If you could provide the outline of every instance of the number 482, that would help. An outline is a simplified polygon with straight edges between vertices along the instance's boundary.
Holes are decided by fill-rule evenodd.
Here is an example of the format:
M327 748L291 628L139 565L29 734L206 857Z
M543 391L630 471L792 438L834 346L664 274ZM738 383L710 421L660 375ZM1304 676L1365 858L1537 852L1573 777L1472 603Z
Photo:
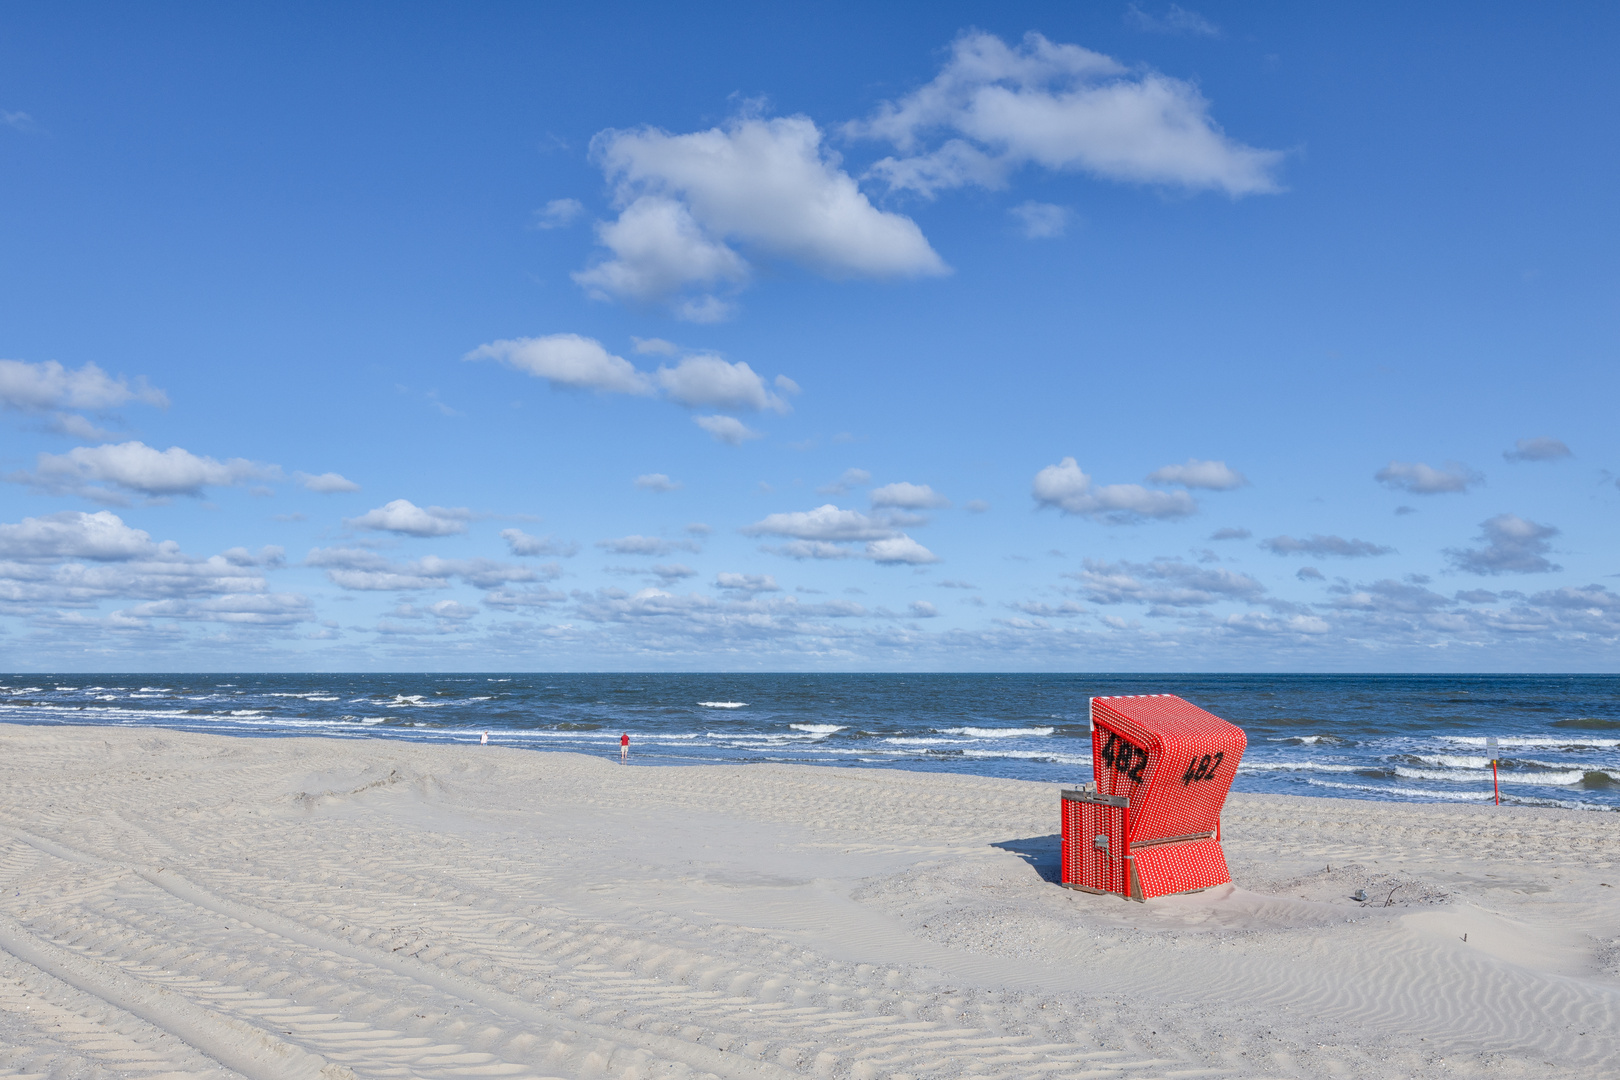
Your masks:
M1192 782L1213 779L1224 758L1224 752L1217 752L1212 755L1205 754L1200 758L1195 758L1190 762L1186 771L1181 778L1184 785L1188 785Z

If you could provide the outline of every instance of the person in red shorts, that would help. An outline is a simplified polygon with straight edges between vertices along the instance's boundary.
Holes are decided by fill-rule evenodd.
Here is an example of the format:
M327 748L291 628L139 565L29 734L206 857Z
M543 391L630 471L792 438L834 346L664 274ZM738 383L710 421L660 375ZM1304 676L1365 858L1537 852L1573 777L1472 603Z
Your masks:
M627 763L630 739L628 733L621 734L620 742L621 754L621 763Z

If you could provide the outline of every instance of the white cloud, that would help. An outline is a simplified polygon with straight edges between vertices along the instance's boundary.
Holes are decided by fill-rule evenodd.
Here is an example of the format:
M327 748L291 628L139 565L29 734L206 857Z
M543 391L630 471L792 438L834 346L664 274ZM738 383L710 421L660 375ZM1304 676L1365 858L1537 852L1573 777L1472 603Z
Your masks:
M1516 440L1514 449L1502 452L1504 459L1511 462L1550 461L1573 456L1568 446L1559 439L1548 437L1535 437Z
M843 510L832 504L826 504L813 510L772 514L740 530L746 535L772 535L804 540L835 542L862 541L886 539L897 535L892 527L855 510Z
M120 613L126 616L140 619L159 618L241 625L268 626L287 626L314 620L314 607L307 597L294 593L251 593L247 594L232 594L204 599L172 599L138 604Z
M964 504L964 509L974 514L985 513L990 509L990 505L986 500L975 499Z
M891 538L873 541L865 545L865 557L880 564L896 564L919 565L932 563L940 561L938 556L907 535L902 534Z
M919 600L910 603L909 607L913 616L919 618L933 618L939 615L938 609L930 602Z
M1312 556L1327 556L1351 558L1380 556L1394 552L1393 548L1358 539L1348 539L1333 535L1316 534L1304 539L1297 539L1288 535L1282 535L1262 541L1259 546L1278 555L1302 554Z
M723 415L695 416L694 422L718 441L737 447L746 441L762 438L762 433L750 428L741 421L733 417Z
M1554 572L1563 568L1544 557L1551 550L1550 539L1560 533L1556 527L1536 523L1506 512L1482 522L1480 539L1485 547L1472 549L1447 549L1446 555L1459 570L1482 575Z
M553 565L536 567L512 565L486 559L447 559L429 556L401 563L392 562L375 552L363 548L340 548L312 549L305 558L305 565L324 569L331 582L345 589L357 591L400 591L445 588L454 578L478 589L494 589L515 582L530 582L558 577L561 569Z
M1147 480L1153 483L1178 485L1191 489L1229 490L1246 485L1248 481L1242 474L1228 467L1224 461L1206 461L1190 458L1185 464L1165 466L1148 475Z
M148 386L142 377L132 385L122 376L113 379L93 363L87 363L77 370L68 370L55 360L36 363L0 359L0 406L34 413L62 409L106 410L136 401L165 408L170 403L164 392Z
M695 552L701 550L699 545L694 541L686 540L670 540L639 535L632 535L620 538L597 541L595 546L617 554L663 556L677 550Z
M646 396L653 393L652 380L628 361L607 351L597 340L570 333L560 333L540 337L500 340L480 346L465 355L464 360L494 359L533 376L547 379L553 386Z
M1209 539L1213 541L1247 539L1251 537L1252 533L1249 529L1240 527L1222 527L1211 534Z
M632 483L638 489L661 493L680 490L683 486L680 482L671 480L666 474L656 473L638 475Z
M633 349L637 354L675 355L682 351L681 347L669 341L659 338L642 338L632 336Z
M1146 564L1123 561L1113 564L1088 559L1082 572L1073 576L1085 589L1087 598L1096 603L1106 605L1125 603L1144 604L1173 608L1201 607L1225 600L1252 602L1259 600L1266 591L1265 586L1249 575L1225 569L1190 564L1177 559L1160 559Z
M798 542L765 549L774 553L800 559L826 559L865 558L881 564L924 564L940 561L932 552L888 523L853 510L843 510L832 504L826 504L813 510L773 514L741 530L746 535L770 535L790 538ZM859 551L839 545L866 540L864 549Z
M739 285L749 277L749 265L736 251L705 233L686 206L672 198L645 195L630 202L615 221L597 225L597 240L615 256L573 275L574 280L596 299L625 298L641 301L663 300L692 285L706 290L724 284ZM720 322L731 312L728 304L711 294L693 298L678 312L690 322Z
M295 471L294 478L307 489L319 493L347 493L361 490L360 485L336 473L331 472L315 475Z
M779 397L768 390L763 379L745 362L731 363L713 354L700 354L685 357L674 367L659 367L655 379L670 399L687 406L733 409L789 411L789 406Z
M205 559L185 554L175 541L154 542L147 532L127 526L117 515L104 511L91 514L69 511L0 525L0 611L64 625L84 622L85 616L65 617L60 608L91 608L107 600L174 601L114 613L99 621L110 627L149 632L152 618L280 625L310 619L310 601L296 594L269 594L260 567L280 566L280 549L266 547L256 557L240 547Z
M570 198L561 198L549 201L542 210L536 211L533 223L535 228L547 230L567 226L585 212L585 207L578 200Z
M687 565L679 563L671 563L637 567L625 566L607 566L602 569L607 573L618 575L639 576L656 578L662 584L666 586L674 584L684 579L696 576L697 572Z
M744 574L729 572L721 572L716 576L715 585L720 589L746 593L751 595L763 592L774 592L781 591L772 575Z
M201 496L204 487L241 485L253 481L280 477L279 467L236 458L221 462L174 446L163 452L138 441L92 447L77 447L61 455L40 453L34 473L15 473L6 478L54 492L69 492L106 501L119 502L123 499L103 485L156 498L177 495Z
M574 276L592 295L664 301L696 288L703 294L688 300L687 317L723 315L724 305L712 290L744 283L751 273L747 261L729 244L736 243L763 256L787 259L832 277L887 277L945 273L947 269L911 219L875 208L821 142L821 131L803 116L771 119L741 116L723 127L679 136L651 128L603 131L592 141L593 153L613 185L622 210L618 220L598 226L598 238L612 256Z
M873 489L869 494L872 507L892 507L911 510L948 507L951 501L935 491L928 485L917 485L906 482L897 482Z
M499 535L507 543L510 553L516 556L554 556L571 557L579 552L579 544L573 541L563 542L555 540L552 536L536 537L515 528L501 530Z
M1060 463L1042 468L1034 478L1032 493L1038 505L1056 507L1065 513L1122 523L1143 519L1166 519L1187 516L1197 512L1197 503L1185 492L1154 492L1131 483L1094 487L1091 478L1081 470L1074 458L1066 457Z
M1219 28L1200 14L1172 3L1164 15L1155 17L1144 10L1135 2L1129 5L1125 14L1125 21L1128 26L1144 32L1167 34L1186 34L1215 38L1222 36Z
M437 506L419 507L405 499L397 499L357 517L344 519L344 524L352 528L393 533L418 537L436 537L465 533L471 512L464 508L448 508Z
M794 380L785 375L778 374L774 380L774 384L779 391L790 396L795 396L802 392L799 384Z
M870 481L871 475L867 470L856 468L849 468L842 473L838 480L817 488L818 494L841 495L846 493L853 487L864 485Z
M108 511L92 513L66 511L37 518L26 518L18 524L0 524L0 559L27 561L58 561L70 559L87 559L100 562L124 561L154 554L158 551L147 532L129 527L116 515Z
M1072 213L1069 209L1058 205L1033 201L1027 201L1009 209L1009 213L1019 220L1024 236L1029 239L1044 239L1061 237L1065 232Z
M1037 33L1028 33L1020 47L1010 47L991 34L973 31L955 41L951 59L932 82L897 101L883 104L869 120L848 126L851 134L890 141L906 156L885 158L871 169L891 185L932 196L937 190L971 184L1000 188L1013 170L1029 163L1053 170L1086 172L1104 179L1223 191L1232 196L1279 191L1274 175L1281 153L1249 147L1226 136L1209 115L1209 105L1194 84L1150 71L1131 71L1110 57L1073 45L1056 44ZM929 151L926 141L937 133L946 139Z
M1469 487L1483 482L1483 476L1459 462L1447 462L1444 468L1438 469L1423 463L1407 463L1392 461L1374 475L1375 480L1395 490L1403 490L1416 494L1465 493Z

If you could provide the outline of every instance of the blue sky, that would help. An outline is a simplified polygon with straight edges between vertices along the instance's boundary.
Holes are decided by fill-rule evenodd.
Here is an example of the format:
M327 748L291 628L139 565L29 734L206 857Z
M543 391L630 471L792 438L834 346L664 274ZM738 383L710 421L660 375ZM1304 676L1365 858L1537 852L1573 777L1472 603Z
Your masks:
M278 5L12 5L0 27L0 666L20 670L696 669L701 670L1615 670L1620 628L1616 400L1617 15L1601 5L919 5Z

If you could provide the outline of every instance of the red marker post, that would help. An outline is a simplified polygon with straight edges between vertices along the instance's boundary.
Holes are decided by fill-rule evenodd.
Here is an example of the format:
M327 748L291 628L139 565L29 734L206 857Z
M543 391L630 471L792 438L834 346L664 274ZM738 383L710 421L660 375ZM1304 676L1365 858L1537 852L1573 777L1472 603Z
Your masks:
M1493 774L1493 791L1496 805L1500 805L1499 785L1497 772L1498 738L1489 735L1486 740L1487 751L1490 755Z

